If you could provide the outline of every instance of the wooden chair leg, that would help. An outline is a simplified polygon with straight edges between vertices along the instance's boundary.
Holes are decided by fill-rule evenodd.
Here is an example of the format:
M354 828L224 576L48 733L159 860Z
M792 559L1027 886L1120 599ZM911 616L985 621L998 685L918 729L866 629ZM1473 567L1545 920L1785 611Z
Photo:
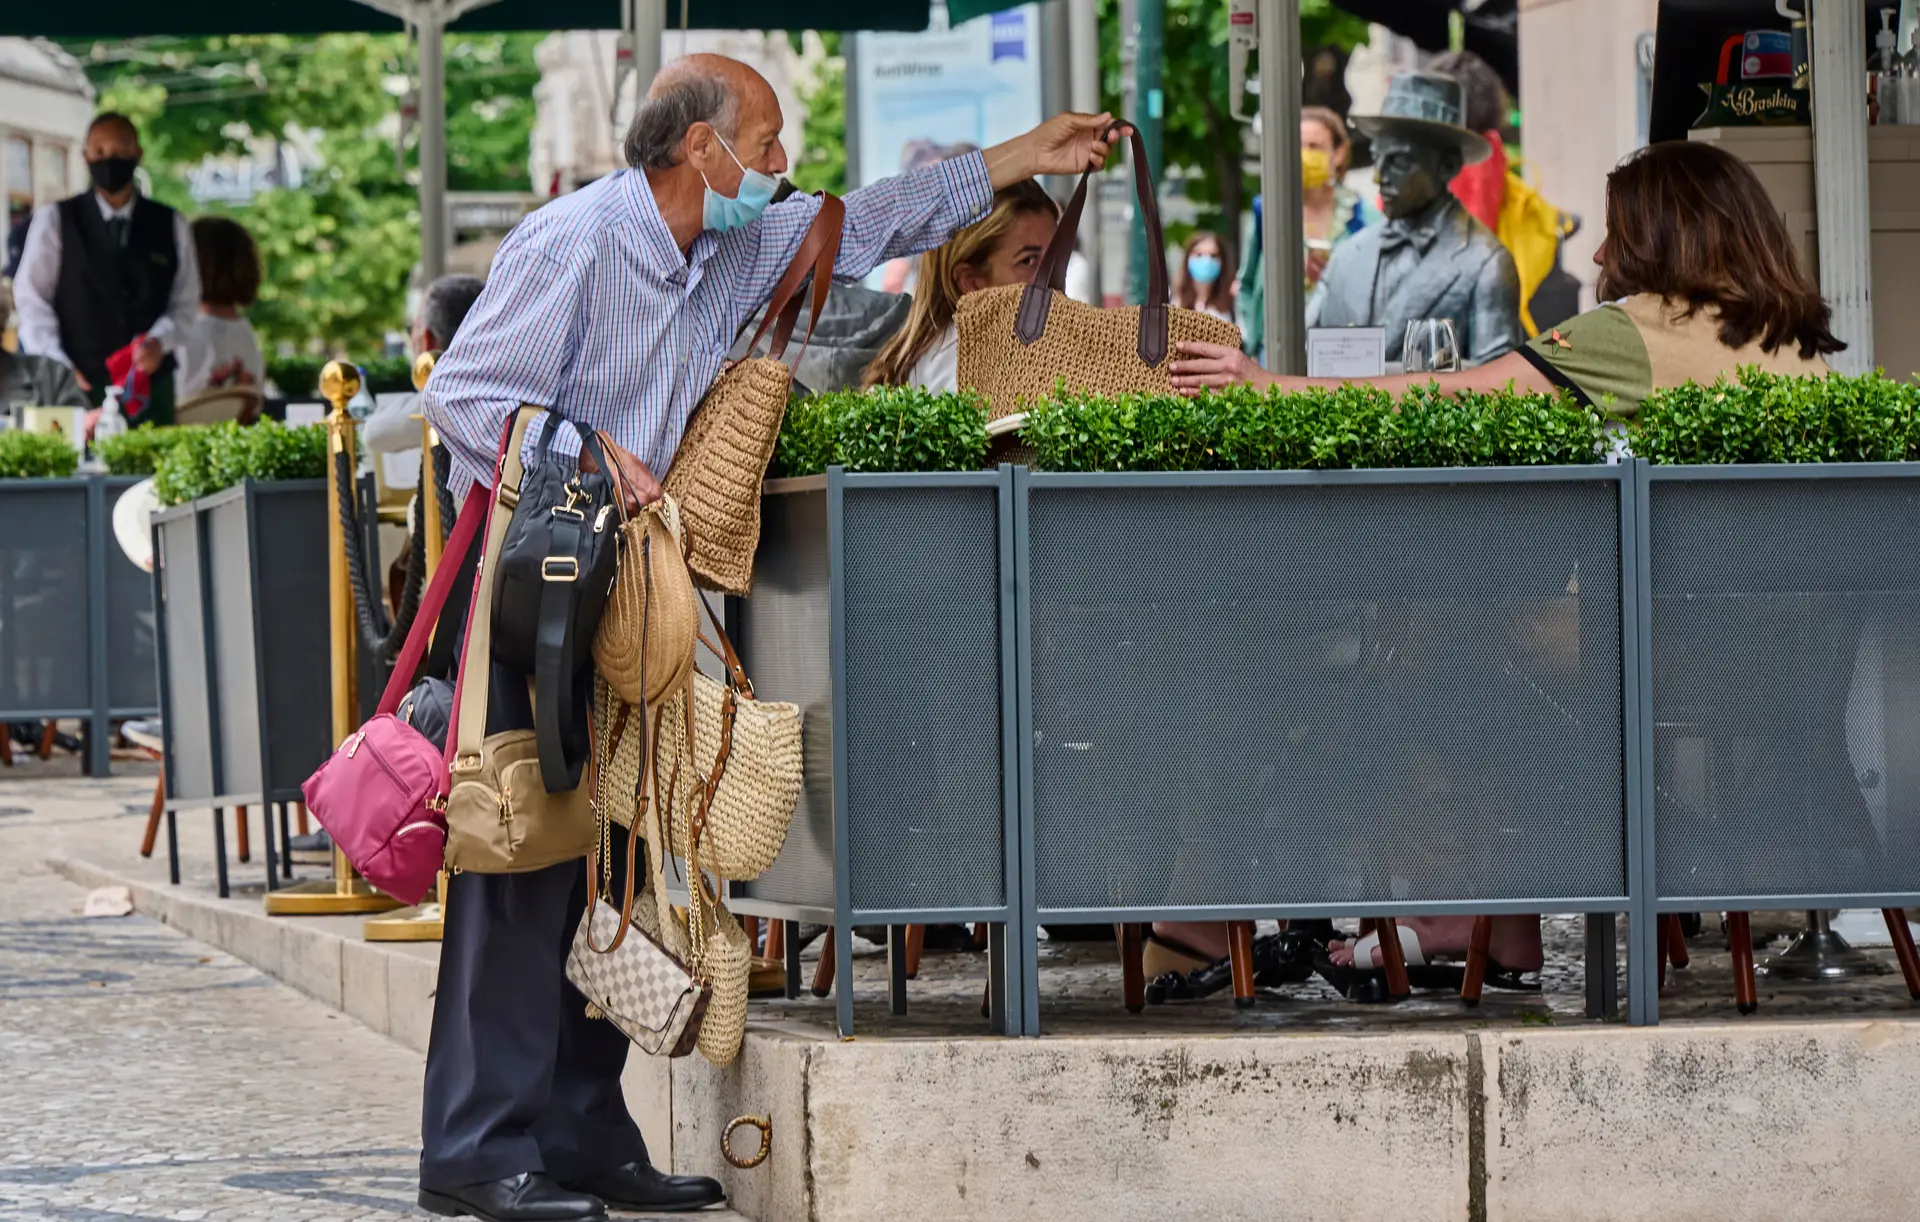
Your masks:
M1482 997L1489 953L1493 918L1489 916L1478 916L1473 923L1460 994L1463 1003L1470 1006L1477 1006Z
M1657 950L1657 967L1658 971L1657 988L1663 992L1666 984L1669 961L1670 942L1664 931L1664 926L1660 925L1661 931L1656 938ZM1667 918L1659 917L1658 922L1664 922Z
M151 857L164 814L165 792L164 767L157 780L148 818L140 848L140 855L144 858Z
M1411 988L1406 968L1404 953L1398 937L1397 920L1389 917L1377 919L1376 929L1379 934L1379 943L1389 996L1396 998L1404 997L1410 994Z
M835 964L836 932L830 926L825 932L822 952L811 985L811 990L814 996L824 998L830 994L833 987L836 969Z
M250 862L251 855L250 842L250 831L248 823L248 807L243 805L234 807L236 834L236 845L238 860L243 863Z
M303 801L295 803L297 834L301 836L306 836L310 834L309 816L307 808Z
M760 957L759 926L759 918L752 916L739 916L739 922L749 942L750 952L750 957Z
M49 760L55 743L57 732L57 723L52 719L47 719L38 746L37 755L40 760Z
M987 948L989 940L988 927L988 922L979 922L974 924L972 928L973 943L975 950L983 950Z
M785 921L776 919L769 922L766 937L765 958L777 962L783 962L785 954Z
M1920 953L1916 952L1915 944L1903 908L1882 909L1902 973L1911 997L1920 1000Z
M1133 923L1122 923L1117 930L1123 978L1123 998L1128 1013L1139 1014L1145 1009L1144 948L1143 926Z
M1251 921L1228 922L1230 971L1236 1006L1243 1008L1251 1007L1255 1000L1253 949L1255 923Z
M1690 965L1690 954L1679 914L1664 914L1660 918L1666 955L1675 969L1683 969Z
M1742 1014L1751 1014L1757 1010L1757 989L1749 914L1744 912L1727 914L1727 923L1732 952L1735 992L1738 1011Z
M10 767L14 764L11 739L11 728L5 721L0 721L0 765Z
M908 979L916 979L924 947L926 927L923 923L907 926L905 938L905 973Z

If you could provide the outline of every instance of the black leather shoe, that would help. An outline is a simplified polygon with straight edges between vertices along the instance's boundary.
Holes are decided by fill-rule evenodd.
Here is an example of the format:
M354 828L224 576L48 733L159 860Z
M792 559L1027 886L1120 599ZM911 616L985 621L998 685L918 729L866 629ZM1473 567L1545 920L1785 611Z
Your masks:
M705 1176L684 1176L664 1174L645 1161L635 1161L595 1177L567 1185L574 1191L588 1193L614 1207L639 1212L676 1212L696 1210L723 1202L726 1194L718 1181Z
M485 1222L605 1222L607 1216L601 1201L590 1195L563 1188L543 1173L524 1173L503 1179L438 1191L420 1188L417 1203L429 1212L440 1216L477 1218Z

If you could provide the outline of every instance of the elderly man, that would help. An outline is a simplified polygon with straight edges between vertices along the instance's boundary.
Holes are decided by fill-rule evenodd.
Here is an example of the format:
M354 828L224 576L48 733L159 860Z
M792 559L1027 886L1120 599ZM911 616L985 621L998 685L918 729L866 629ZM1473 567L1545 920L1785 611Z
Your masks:
M142 421L172 422L174 350L184 342L198 315L201 289L195 245L186 220L175 210L141 196L133 178L143 154L136 129L126 116L109 111L94 118L85 139L85 155L94 186L86 192L34 212L15 279L22 350L73 366L82 388L97 406L109 380L107 358L141 336L146 336L134 359L136 367L153 378L153 400Z
M469 275L446 275L432 282L421 299L409 336L409 349L414 356L429 352L444 352L484 288L484 281ZM420 414L420 401L413 395L396 397L377 407L360 426L360 436L369 451L377 453L403 453L419 449L423 438L416 416Z
M779 140L783 116L768 82L736 60L702 54L676 61L656 78L631 127L624 151L631 167L538 210L513 230L496 255L487 287L427 385L424 408L453 455L455 496L490 477L501 427L519 403L547 404L602 434L608 461L621 467L636 502L653 501L693 411L717 374L741 324L765 305L818 210L818 201L802 195L768 206L786 162ZM619 1091L628 1042L610 1023L586 1018L583 998L564 980L563 957L584 906L584 868L576 863L513 876L456 875L452 880L425 1084L420 1202L432 1212L512 1221L599 1219L603 1203L644 1211L700 1208L722 1197L712 1179L666 1176L653 1168ZM1035 175L1073 173L1105 163L1107 116L1063 115L1014 140L850 193L835 274L855 279L887 259L932 248L987 211L995 188ZM577 435L558 429L553 448L577 456ZM511 691L497 683L494 717Z

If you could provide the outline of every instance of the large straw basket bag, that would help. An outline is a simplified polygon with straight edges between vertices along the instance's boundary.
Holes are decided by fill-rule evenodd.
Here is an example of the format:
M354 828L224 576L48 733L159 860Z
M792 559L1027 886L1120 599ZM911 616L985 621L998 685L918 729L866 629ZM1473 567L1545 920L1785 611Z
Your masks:
M594 637L593 656L596 670L622 699L634 705L654 705L684 685L693 668L698 622L697 596L686 561L679 507L670 495L620 524L616 580Z
M812 286L808 340L827 301L845 217L844 203L836 197L822 192L820 208L797 253L776 287L748 352L773 328L767 357L747 357L724 371L700 401L666 476L664 488L679 504L692 540L689 564L698 580L707 587L734 594L748 593L759 535L762 483L773 453L791 391L793 371L782 361L803 300L798 291L810 275Z
M1170 306L1165 264L1150 258L1147 304L1109 310L1070 300L1064 293L1066 271L1088 189L1089 171L1083 175L1029 284L998 287L962 296L955 316L958 335L957 381L961 388L981 391L990 402L989 419L997 421L1016 415L1063 383L1069 390L1101 393L1170 392L1170 357L1178 341L1202 341L1238 348L1242 337L1234 325L1200 312ZM1164 237L1141 138L1136 130L1131 137L1137 194L1150 250L1164 250Z
M723 684L696 670L689 685L663 706L655 739L657 776L676 845L697 837L703 867L726 880L751 881L770 867L784 846L803 781L801 712L796 704L757 700L738 657L712 609L701 601L719 639L707 645L724 659L728 680Z

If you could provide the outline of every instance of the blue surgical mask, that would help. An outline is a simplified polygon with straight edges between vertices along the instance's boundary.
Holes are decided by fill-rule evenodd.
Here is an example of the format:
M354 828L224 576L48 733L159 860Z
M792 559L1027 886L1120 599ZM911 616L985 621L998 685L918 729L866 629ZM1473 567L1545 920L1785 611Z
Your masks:
M757 220L767 207L777 186L777 180L763 172L746 168L725 140L721 138L722 146L742 169L743 177L736 196L732 198L721 195L707 182L703 205L703 227L720 233L745 226Z
M1220 257L1198 253L1187 256L1187 268L1189 275L1194 282L1204 285L1211 285L1218 280L1222 270L1222 263Z

